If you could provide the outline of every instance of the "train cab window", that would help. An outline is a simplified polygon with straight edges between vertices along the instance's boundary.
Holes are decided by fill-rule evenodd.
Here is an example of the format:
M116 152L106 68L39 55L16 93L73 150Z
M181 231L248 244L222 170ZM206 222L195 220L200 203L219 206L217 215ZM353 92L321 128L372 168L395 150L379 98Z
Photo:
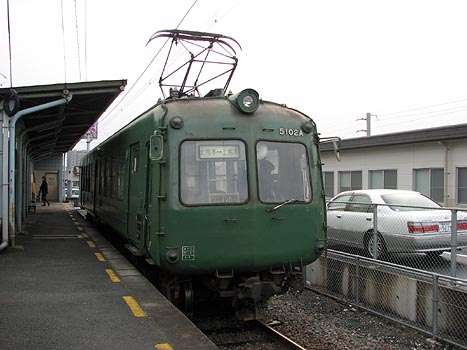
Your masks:
M238 204L245 203L248 199L247 175L246 162L245 146L243 142L235 140L205 140L201 141L185 141L181 146L180 181L180 197L183 204L190 205L205 205Z
M257 171L259 198L261 202L270 203L277 203L292 199L303 202L311 202L311 190L309 165L306 148L303 144L297 143L271 142L261 141L256 144Z

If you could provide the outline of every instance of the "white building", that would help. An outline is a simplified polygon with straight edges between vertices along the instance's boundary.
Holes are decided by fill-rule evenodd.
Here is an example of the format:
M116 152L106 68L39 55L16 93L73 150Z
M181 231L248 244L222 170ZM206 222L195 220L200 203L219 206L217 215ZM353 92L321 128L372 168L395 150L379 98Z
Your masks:
M67 158L66 171L65 182L66 184L70 183L74 187L79 187L80 175L80 171L81 161L83 157L88 153L84 149L79 151L67 151Z
M330 197L345 190L380 188L387 188L416 190L449 207L467 207L467 124L450 126L343 140L341 148L341 162L337 161L331 144L325 144L321 146L321 158L323 165L323 176L325 183L326 196Z

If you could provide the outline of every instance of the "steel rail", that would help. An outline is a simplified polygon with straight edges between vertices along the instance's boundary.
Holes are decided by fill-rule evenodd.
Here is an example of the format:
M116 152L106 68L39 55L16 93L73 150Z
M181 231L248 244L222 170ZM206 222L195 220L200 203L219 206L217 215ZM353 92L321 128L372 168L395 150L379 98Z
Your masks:
M260 320L256 320L256 323L270 335L275 339L285 346L282 350L305 350L307 349L303 347L294 341L279 332L272 327Z

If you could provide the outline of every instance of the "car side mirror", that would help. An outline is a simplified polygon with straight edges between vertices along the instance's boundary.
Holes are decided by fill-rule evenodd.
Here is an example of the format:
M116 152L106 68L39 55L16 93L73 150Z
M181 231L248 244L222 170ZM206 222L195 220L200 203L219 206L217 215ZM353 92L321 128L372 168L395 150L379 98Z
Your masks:
M150 137L150 159L153 160L158 161L162 159L163 155L163 137L160 132L159 130L158 130L153 133L155 134Z

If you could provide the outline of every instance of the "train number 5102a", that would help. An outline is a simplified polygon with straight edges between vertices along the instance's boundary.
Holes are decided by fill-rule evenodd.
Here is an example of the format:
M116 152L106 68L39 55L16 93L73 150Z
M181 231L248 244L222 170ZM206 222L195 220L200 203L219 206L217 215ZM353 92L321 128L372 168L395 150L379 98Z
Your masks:
M303 131L299 129L293 129L283 128L279 128L279 135L284 136L294 136L296 137L303 136Z

